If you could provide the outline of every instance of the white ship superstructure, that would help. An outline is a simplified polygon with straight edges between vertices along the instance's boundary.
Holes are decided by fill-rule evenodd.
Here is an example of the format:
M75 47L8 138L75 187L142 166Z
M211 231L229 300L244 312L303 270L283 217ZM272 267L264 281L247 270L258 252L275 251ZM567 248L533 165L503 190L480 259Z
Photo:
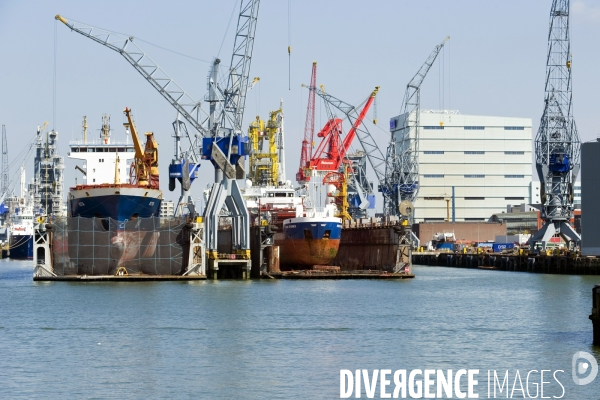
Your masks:
M83 165L76 167L83 173L82 182L75 182L79 184L88 185L115 184L115 173L117 173L120 183L124 183L129 182L131 162L135 155L134 145L127 140L120 142L111 140L110 123L110 117L105 113L102 118L102 128L100 137L90 140L87 139L87 126L84 121L84 134L82 140L70 141L70 151L68 155L70 159L83 160ZM119 157L119 167L115 166Z

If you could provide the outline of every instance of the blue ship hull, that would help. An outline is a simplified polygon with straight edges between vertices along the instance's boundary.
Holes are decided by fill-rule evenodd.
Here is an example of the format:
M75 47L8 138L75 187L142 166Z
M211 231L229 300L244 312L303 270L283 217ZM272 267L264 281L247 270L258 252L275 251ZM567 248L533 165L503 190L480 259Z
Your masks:
M111 218L118 221L126 221L138 218L158 217L160 213L160 209L162 194L161 190L151 189L124 187L112 188L86 188L71 190L69 197L69 208L72 217L97 218Z
M341 224L338 222L325 222L317 220L304 222L291 222L283 225L285 239L321 239L326 238L339 240L341 237Z
M13 235L10 239L10 259L33 259L33 235Z

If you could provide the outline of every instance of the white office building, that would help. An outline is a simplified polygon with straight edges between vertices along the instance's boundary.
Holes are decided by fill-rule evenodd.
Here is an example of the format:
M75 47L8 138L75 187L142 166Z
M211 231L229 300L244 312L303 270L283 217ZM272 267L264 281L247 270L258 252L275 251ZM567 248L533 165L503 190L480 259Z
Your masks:
M532 165L532 123L530 118L520 118L462 115L455 111L422 111L420 115L419 168L419 193L415 206L415 222L446 220L449 214L452 221L453 187L454 189L454 211L455 221L481 221L488 220L492 214L504 212L509 204L516 205L531 201ZM394 140L399 144L406 114L391 119L390 126Z
M173 201L168 200L164 200L161 202L160 213L160 217L163 218L173 217L174 215L174 208L175 206Z

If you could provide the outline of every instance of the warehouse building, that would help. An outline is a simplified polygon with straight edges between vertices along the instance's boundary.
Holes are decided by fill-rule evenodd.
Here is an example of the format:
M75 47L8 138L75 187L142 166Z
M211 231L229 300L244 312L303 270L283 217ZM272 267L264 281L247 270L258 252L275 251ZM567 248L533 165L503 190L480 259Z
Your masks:
M419 194L415 206L415 222L443 221L448 219L458 221L487 221L491 215L505 211L509 203L514 205L530 202L532 197L532 123L530 118L522 118L462 115L456 111L442 111L420 111L419 167ZM407 113L391 119L390 124L393 139L400 145L403 133L402 129Z
M581 211L585 216L581 224L581 236L582 240L581 249L583 254L587 256L600 256L600 210L598 203L600 196L600 174L597 173L600 169L600 140L589 142L581 144L581 181L579 186L585 186L585 191L581 191Z

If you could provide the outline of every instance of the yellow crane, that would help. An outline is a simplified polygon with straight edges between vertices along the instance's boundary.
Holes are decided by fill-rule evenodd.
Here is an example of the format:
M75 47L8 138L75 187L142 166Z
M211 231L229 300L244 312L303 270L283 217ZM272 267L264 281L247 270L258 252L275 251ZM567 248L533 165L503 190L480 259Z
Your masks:
M158 145L153 135L153 132L146 132L146 144L144 149L141 143L131 115L131 109L125 108L124 112L128 120L123 124L131 133L135 151L135 159L133 165L135 172L130 178L132 178L131 183L141 186L145 186L158 189L159 185L158 154Z
M347 220L353 220L348 211L349 207L347 190L348 172L346 167L344 167L344 174L336 171L332 171L326 174L322 182L325 185L332 185L336 188L333 192L327 193L327 196L333 198L339 212L334 216Z
M259 116L251 123L248 130L248 134L251 144L251 152L249 158L249 172L248 177L254 185L277 186L279 181L279 158L277 145L280 132L282 126L280 117L283 112L282 106L277 110L271 111L269 119L266 124ZM266 152L263 152L265 137L268 142L268 148Z

